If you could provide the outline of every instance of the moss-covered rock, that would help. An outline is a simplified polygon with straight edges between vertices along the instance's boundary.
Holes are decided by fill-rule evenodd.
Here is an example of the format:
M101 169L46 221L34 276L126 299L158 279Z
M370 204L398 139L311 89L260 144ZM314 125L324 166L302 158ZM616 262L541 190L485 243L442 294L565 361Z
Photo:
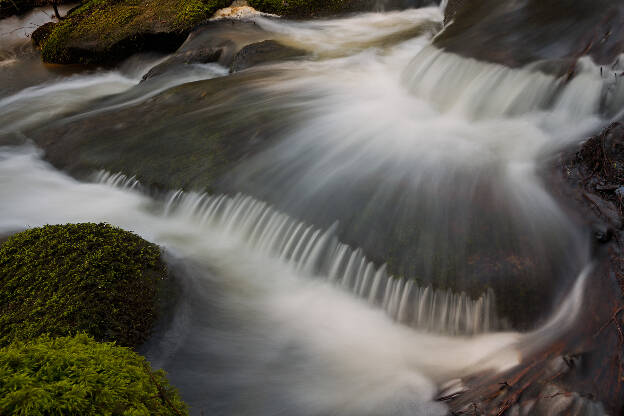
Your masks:
M210 17L216 10L227 5L230 0L161 0L157 1L141 0L90 0L72 11L63 21L59 23L41 46L43 60L50 63L73 64L113 64L135 53L145 51L155 51L170 52L175 50L182 44L193 27Z
M113 343L98 343L83 333L72 337L53 338L43 337L30 341L19 341L0 349L0 413L4 415L120 415L174 415L179 416L188 414L187 409L175 389L170 386L163 371L153 371L145 359L128 348L118 346Z
M41 47L46 40L48 39L57 23L53 22L49 22L42 25L37 28L31 35L31 40L34 46L37 48Z
M53 225L32 229L14 235L0 246L0 345L5 345L15 339L30 339L40 335L63 336L84 331L99 341L116 341L123 346L137 346L146 339L157 314L158 306L158 291L167 276L165 267L161 261L159 248L131 233L108 225L87 223L83 224Z

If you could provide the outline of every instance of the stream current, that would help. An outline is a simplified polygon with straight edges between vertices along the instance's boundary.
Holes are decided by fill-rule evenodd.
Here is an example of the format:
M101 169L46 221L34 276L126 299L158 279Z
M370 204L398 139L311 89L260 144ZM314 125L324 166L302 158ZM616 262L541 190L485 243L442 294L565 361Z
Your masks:
M130 230L164 247L168 264L180 282L180 299L142 350L155 367L163 367L195 414L272 416L277 415L445 415L445 405L434 400L443 387L479 370L499 371L516 365L531 347L555 338L572 325L582 302L583 283L591 264L587 234L570 221L542 184L540 169L552 155L615 118L624 103L624 87L608 78L588 59L581 60L578 74L568 83L540 71L538 65L513 70L452 55L430 46L443 18L439 7L364 14L335 19L300 22L254 17L264 36L307 51L307 58L248 69L238 84L223 82L224 92L200 110L185 115L191 122L213 118L212 127L239 123L238 135L259 135L257 126L247 126L239 108L258 105L277 115L270 145L239 162L224 179L218 192L205 193L202 188L155 193L127 172L93 171L89 178L76 179L50 165L29 134L49 123L65 124L139 107L153 98L204 82L216 82L233 76L220 64L191 65L142 84L141 77L164 57L144 55L132 58L116 69L72 73L42 68L19 28L31 17L1 20L0 146L0 236L39 225L73 222L105 222ZM515 322L499 300L510 299L518 287L544 281L542 308L524 332L514 331ZM500 259L524 266L514 273L483 271L484 264ZM151 159L148 145L142 158Z

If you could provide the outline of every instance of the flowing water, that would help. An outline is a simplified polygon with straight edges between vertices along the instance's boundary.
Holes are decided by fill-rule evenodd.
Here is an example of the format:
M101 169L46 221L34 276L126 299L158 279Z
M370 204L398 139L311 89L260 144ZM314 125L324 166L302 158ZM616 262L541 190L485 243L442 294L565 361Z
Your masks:
M586 234L572 222L542 184L540 169L551 155L615 118L624 104L624 88L587 59L581 61L579 72L569 83L541 71L540 62L518 70L478 62L439 51L430 44L442 21L440 9L432 7L395 12L362 14L340 19L294 22L255 17L255 32L309 52L304 59L280 62L231 75L220 64L190 65L142 83L140 78L164 57L136 56L114 70L94 69L75 74L54 72L33 62L23 37L0 69L9 76L0 81L0 150L0 235L44 224L88 221L107 222L133 231L165 248L168 264L179 279L181 295L169 319L160 322L155 335L142 349L155 366L165 368L196 414L243 415L444 415L445 406L433 400L444 385L479 370L501 371L518 364L523 355L570 329L583 302L582 292L591 261ZM114 128L122 143L143 136L139 155L123 172L93 169L91 180L79 181L49 165L36 143L46 126L74 126L85 121L96 123L91 134L105 141L112 125L130 113L137 121L149 115L140 111L163 96L175 96L205 85L218 85L222 89L198 108L179 100L181 113L150 126ZM193 189L154 192L143 165L158 153L151 142L162 136L173 142L174 153L184 146L188 125L199 125L204 133L236 125L236 136L254 137L271 132L269 144L238 162L219 183L219 192L206 193L199 182ZM203 161L173 153L171 163L183 173ZM262 126L245 116L249 108L271 114ZM24 67L35 74L28 83ZM521 334L512 328L532 328Z

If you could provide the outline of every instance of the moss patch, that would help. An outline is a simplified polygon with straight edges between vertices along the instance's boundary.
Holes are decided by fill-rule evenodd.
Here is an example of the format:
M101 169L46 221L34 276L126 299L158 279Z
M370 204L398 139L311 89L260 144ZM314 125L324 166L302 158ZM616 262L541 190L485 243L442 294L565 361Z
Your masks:
M129 416L150 415L185 415L189 413L176 391L168 384L163 371L152 371L146 360L129 349L110 343L98 343L83 333L73 337L65 337L54 339L43 337L27 342L16 342L0 350L0 413L10 415L125 415Z
M74 10L66 19L56 26L47 40L42 45L42 57L45 62L66 64L77 63L87 64L114 63L135 53L148 50L168 52L175 50L181 45L192 28L211 16L216 10L229 4L230 0L90 0Z
M87 223L83 224L53 225L33 229L14 235L0 246L0 345L5 345L15 339L30 339L40 335L63 336L84 331L100 341L115 341L125 346L136 346L145 340L156 317L158 288L166 277L166 270L160 259L160 252L158 247L129 232L108 225Z

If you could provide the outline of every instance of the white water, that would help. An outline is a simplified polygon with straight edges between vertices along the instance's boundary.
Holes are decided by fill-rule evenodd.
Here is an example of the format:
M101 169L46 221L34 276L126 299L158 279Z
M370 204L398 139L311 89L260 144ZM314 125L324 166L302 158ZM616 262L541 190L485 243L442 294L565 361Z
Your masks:
M412 282L388 276L385 266L377 267L364 257L360 249L355 250L337 240L331 228L325 231L297 222L260 201L240 194L234 197L199 194L186 195L177 192L170 196L165 206L165 214L175 217L192 218L200 224L222 229L225 234L235 233L240 235L249 247L265 255L274 257L292 266L299 274L326 279L382 308L393 319L414 327L453 335L486 332L501 326L495 316L493 293L489 292L472 301L465 293L454 294L448 291L435 290L430 287L419 287ZM119 175L100 174L97 181L126 189L134 189L137 185L136 180Z
M211 350L219 345L219 360L233 360L231 348L252 348L249 365L271 366L271 355L287 347L296 351L297 360L285 353L280 359L281 365L267 373L256 374L254 368L235 369L218 380L223 388L232 384L249 394L284 395L290 398L293 408L302 410L299 414L322 414L339 409L340 414L443 415L443 406L429 402L436 392L436 383L455 378L478 368L507 368L517 363L518 354L511 346L518 338L517 334L507 333L484 335L472 338L437 336L416 331L394 322L377 309L323 280L312 279L295 264L267 255L261 246L250 244L246 228L226 222L202 221L196 213L177 209L172 212L166 206L128 189L120 189L104 184L80 183L58 172L39 160L39 155L31 148L3 148L0 153L0 234L50 223L83 222L107 222L133 231L163 246L175 256L194 264L192 278L203 284L215 285L215 293L200 293L202 302L209 301L231 325L225 331L197 321L189 328L177 328L177 343L167 351L167 356L189 344ZM187 375L187 379L178 381L183 385L212 378L211 374ZM172 375L174 380L192 367ZM241 388L238 376L246 381ZM266 412L275 415L276 408Z
M405 256L411 262L421 258L426 272L432 255L462 250L480 229L472 230L472 220L485 216L495 224L508 226L507 234L528 236L536 261L570 264L573 271L587 264L586 243L542 185L537 173L540 159L608 121L623 106L624 87L602 77L592 62L582 61L581 73L568 84L531 68L512 70L448 55L428 46L431 30L411 39L401 39L401 34L425 24L434 26L442 20L437 9L424 9L314 22L283 22L257 18L257 23L280 39L313 52L312 61L281 63L254 70L258 76L250 86L273 98L259 104L296 112L295 122L285 125L278 144L240 166L235 176L242 189L250 188L256 196L212 196L198 193L174 194L165 202L142 195L136 178L100 172L96 183L79 183L42 162L40 153L30 147L0 148L0 235L48 223L104 221L136 232L167 249L171 266L184 277L184 299L172 324L147 350L148 357L167 370L198 413L233 415L443 415L446 409L432 400L441 384L485 368L499 371L517 364L525 350L558 336L572 324L581 304L585 272L577 281L572 294L545 327L528 334L491 332L503 326L492 311L493 295L487 290L480 298L440 291L387 276L384 266L370 262L362 250L340 243L337 227L312 226L305 216L344 221L342 208L364 232L363 242L370 244L386 226L370 219L386 218L392 228L407 229L414 217L425 225L409 234L417 238L417 250ZM156 57L125 69L77 75L30 87L0 100L0 135L29 129L70 112L73 120L103 111L112 112L135 105L174 85L225 74L213 68L197 76L166 79L163 84L135 86ZM92 102L122 92L129 98L93 109ZM363 182L371 192L363 197L357 191ZM562 278L567 283L577 278L573 273ZM359 217L377 210L380 216Z

